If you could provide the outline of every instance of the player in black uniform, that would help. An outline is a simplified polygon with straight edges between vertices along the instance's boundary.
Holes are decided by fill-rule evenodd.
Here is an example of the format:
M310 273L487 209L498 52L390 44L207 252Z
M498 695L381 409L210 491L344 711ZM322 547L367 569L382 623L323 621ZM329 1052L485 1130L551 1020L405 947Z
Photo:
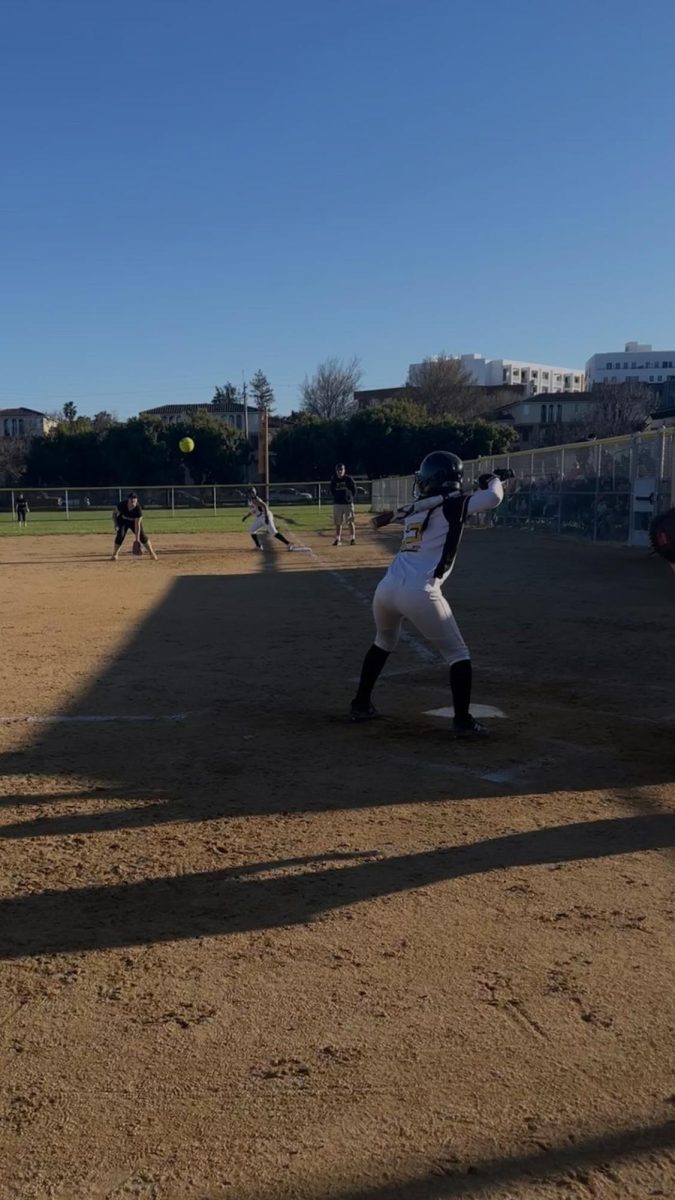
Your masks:
M122 544L128 531L133 532L135 544L146 547L152 559L156 561L157 557L152 545L143 528L143 514L136 492L131 492L125 500L119 502L112 512L113 521L116 531L113 554L110 561L117 561Z
M18 497L16 504L16 512L19 525L19 528L25 528L29 509L28 504L22 492Z

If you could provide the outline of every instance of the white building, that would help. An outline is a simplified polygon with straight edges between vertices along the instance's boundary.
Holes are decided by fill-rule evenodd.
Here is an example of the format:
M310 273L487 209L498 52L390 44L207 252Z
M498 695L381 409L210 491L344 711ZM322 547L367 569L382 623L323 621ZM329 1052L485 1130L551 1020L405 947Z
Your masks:
M17 407L0 410L0 436L7 438L22 439L43 436L56 426L57 421L41 412L24 407Z
M524 387L524 394L529 396L542 393L583 392L585 388L585 375L582 369L508 359L496 359L488 360L479 354L464 354L449 356L460 363L471 376L475 384L485 387L497 387L516 384ZM410 379L414 378L415 369L423 364L410 364Z
M596 384L633 382L647 385L664 382L669 379L675 379L675 350L654 350L651 345L634 342L626 342L624 351L612 351L594 354L585 365L589 388Z
M243 433L245 429L244 408L242 403L233 402L229 404L217 403L172 404L163 405L140 411L140 416L157 416L172 423L189 421L195 414L209 414L228 424L238 432ZM257 407L247 405L248 431L250 436L259 434L259 412Z

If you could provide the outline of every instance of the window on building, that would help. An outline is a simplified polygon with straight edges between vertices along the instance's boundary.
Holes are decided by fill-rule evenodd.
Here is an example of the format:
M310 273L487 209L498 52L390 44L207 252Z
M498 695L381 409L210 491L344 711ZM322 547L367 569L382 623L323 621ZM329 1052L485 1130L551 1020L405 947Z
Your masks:
M543 371L542 374L542 378L548 380L549 378L549 372L547 371Z
M547 408L546 404L541 404L540 423L542 424L546 424Z
M576 375L574 377L574 384L579 384L580 382L580 377Z
M612 368L612 363L610 362L606 362L606 368L604 369L611 370Z
M17 436L17 422L16 418L11 418L11 428L12 436Z
M548 408L548 419L551 424L554 420L554 405L550 404Z
M558 404L557 407L557 421L562 424L562 404Z
M512 368L512 373L514 378L520 375L520 370L521 369L513 367L515 368Z
M538 378L538 371L536 370L532 370L531 372L531 376L533 379Z
M662 381L663 377L660 373L657 378L657 381Z
M614 364L615 369L621 369L621 364L622 363L618 362Z
M649 376L649 381L652 382L654 381L654 376L652 375Z
M505 383L508 379L508 370L507 368L503 368L503 380Z
M18 424L19 434L20 438L24 436L24 422L22 418L19 418Z
M9 419L5 418L4 421L4 436L9 437L11 433L10 423Z
M238 430L242 430L243 419L241 414L237 414L236 417L236 426Z

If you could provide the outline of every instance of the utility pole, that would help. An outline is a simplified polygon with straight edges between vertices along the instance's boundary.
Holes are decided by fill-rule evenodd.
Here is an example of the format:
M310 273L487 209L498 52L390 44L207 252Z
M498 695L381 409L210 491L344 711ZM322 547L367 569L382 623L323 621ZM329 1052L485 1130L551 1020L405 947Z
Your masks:
M247 387L246 380L242 371L242 395L244 423L244 433L247 449L246 476L246 482L250 482L250 473L248 457L249 457L249 430L248 415L247 392Z
M259 445L258 464L259 472L262 477L265 501L269 502L269 409L265 406L259 410Z

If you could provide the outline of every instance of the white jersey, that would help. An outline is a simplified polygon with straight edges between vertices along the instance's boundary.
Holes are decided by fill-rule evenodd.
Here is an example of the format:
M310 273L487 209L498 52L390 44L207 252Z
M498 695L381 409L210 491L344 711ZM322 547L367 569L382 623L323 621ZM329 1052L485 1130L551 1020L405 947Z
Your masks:
M272 512L267 505L261 502L259 498L251 498L248 503L249 509L254 518L253 524L250 529L251 534L264 532L268 532L275 536L278 532Z
M440 587L451 571L466 517L497 507L504 496L502 482L496 477L489 481L487 487L467 496L459 492L451 493L445 498L438 496L421 499L399 510L393 519L404 524L401 549L392 562L386 577L403 585L416 584L423 587L431 580ZM442 565L442 574L434 581L434 572Z

